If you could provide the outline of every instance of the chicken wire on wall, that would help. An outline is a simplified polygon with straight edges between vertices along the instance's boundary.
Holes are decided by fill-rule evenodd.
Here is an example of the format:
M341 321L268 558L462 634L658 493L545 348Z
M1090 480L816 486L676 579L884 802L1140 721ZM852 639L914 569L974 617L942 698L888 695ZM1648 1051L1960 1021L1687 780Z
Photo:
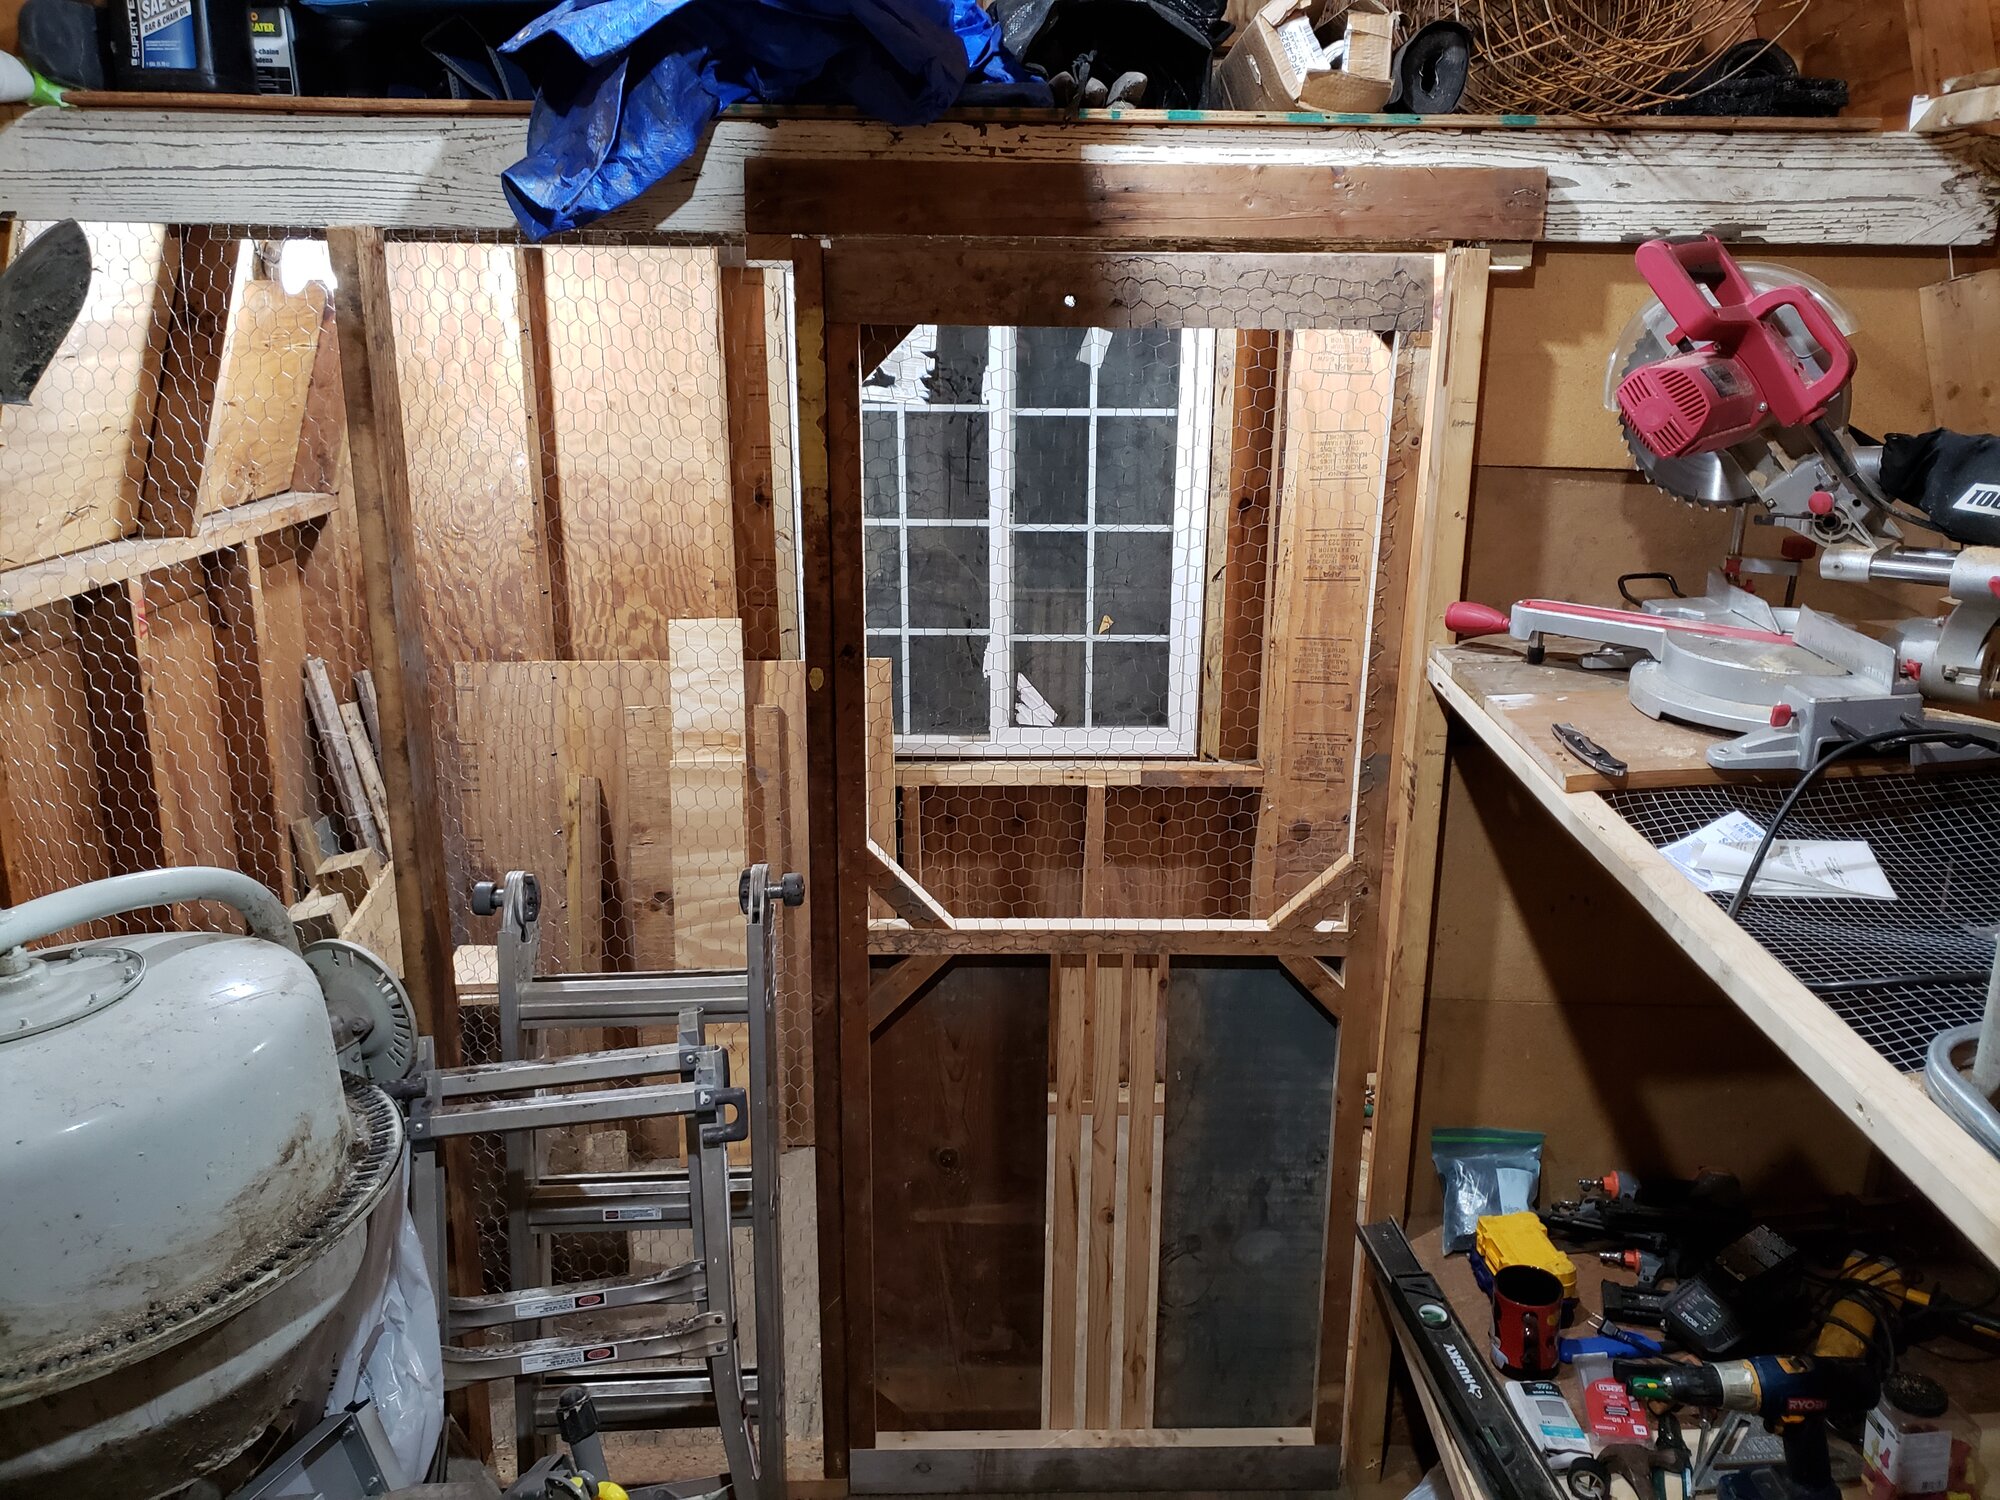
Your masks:
M941 326L862 328L860 481L874 766L893 764L894 785L871 786L871 834L947 912L972 919L1262 918L1350 851L1360 782L1358 755L1377 609L1398 360L1393 340L1371 330Z
M375 771L353 519L339 382L323 250L246 228L87 224L93 278L82 311L28 404L0 411L0 706L4 704L4 899L14 903L89 879L165 865L204 864L243 869L295 903L314 893L321 864L341 856L341 916L363 905L389 849L360 771ZM98 933L138 924L235 928L233 913L204 904L94 925ZM29 242L47 226L25 224L16 243Z

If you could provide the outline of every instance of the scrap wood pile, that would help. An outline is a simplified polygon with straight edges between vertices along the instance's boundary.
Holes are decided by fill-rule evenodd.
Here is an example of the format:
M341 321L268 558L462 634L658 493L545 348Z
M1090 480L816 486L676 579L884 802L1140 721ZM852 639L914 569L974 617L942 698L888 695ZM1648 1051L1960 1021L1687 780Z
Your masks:
M304 667L304 690L326 774L340 808L339 821L326 816L293 818L290 827L294 858L306 895L289 910L302 943L335 936L372 949L400 975L402 960L385 787L379 769L380 733L371 674L364 670L355 674L355 699L339 702L322 658L307 657Z

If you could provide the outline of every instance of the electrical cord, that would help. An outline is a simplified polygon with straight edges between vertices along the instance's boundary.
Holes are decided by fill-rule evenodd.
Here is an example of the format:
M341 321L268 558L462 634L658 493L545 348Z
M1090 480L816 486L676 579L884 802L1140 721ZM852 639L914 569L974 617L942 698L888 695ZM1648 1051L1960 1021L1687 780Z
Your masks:
M1865 989L1880 989L1987 982L1991 970L1960 969L1956 970L1916 971L1833 981L1808 981L1804 987L1815 994L1836 994Z
M1813 762L1788 791L1769 823L1727 908L1727 915L1736 920L1750 897L1757 876L1783 824L1807 789L1834 763L1867 750L1901 749L1920 744L1982 745L2000 752L2000 737L1962 729L1921 730L1908 727L1856 737L1833 747Z

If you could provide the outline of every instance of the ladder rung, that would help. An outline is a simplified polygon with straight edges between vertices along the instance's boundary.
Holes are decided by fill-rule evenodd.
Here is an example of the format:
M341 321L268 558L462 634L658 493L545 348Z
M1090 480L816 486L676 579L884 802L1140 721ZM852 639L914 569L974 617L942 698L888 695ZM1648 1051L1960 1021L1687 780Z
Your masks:
M723 1351L731 1337L722 1312L702 1312L655 1330L596 1341L583 1341L559 1337L477 1347L445 1346L442 1355L448 1389L490 1380L614 1365L635 1360L674 1357L703 1357Z
M527 1208L529 1227L536 1232L617 1231L639 1225L686 1224L689 1217L689 1190L685 1173L670 1176L643 1177L614 1174L589 1178L544 1180L528 1193ZM729 1178L732 1220L749 1222L751 1181L748 1167L731 1169Z
M517 1012L521 1027L538 1029L675 1024L680 1010L698 1005L707 1020L741 1019L748 1014L747 975L743 970L613 975L562 975L534 979L521 989Z
M663 1371L607 1371L582 1380L558 1378L534 1387L535 1421L539 1429L555 1431L558 1399L564 1387L580 1383L590 1395L602 1427L624 1430L671 1425L706 1425L715 1422L712 1382L705 1368ZM747 1368L742 1374L746 1413L754 1418L758 1413L756 1371Z
M571 1054L562 1057L499 1062L442 1070L437 1074L440 1096L449 1099L498 1094L517 1095L536 1090L623 1079L638 1079L682 1071L687 1060L683 1048L677 1043Z
M542 1095L529 1098L486 1100L440 1107L431 1111L421 1133L436 1140L466 1135L585 1124L668 1115L694 1114L714 1108L715 1089L701 1084L657 1084L628 1088Z
M452 1332L589 1311L702 1298L706 1290L704 1267L699 1263L688 1263L657 1272L599 1279L473 1297L449 1299Z

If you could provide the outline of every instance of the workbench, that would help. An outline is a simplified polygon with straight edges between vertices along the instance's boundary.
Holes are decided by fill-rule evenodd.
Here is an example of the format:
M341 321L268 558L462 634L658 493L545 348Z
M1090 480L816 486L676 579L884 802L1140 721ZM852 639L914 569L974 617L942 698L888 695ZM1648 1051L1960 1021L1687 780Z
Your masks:
M2000 1164L1925 1094L1920 1075L1900 1070L1669 862L1612 803L1611 783L1566 754L1548 730L1552 722L1572 723L1629 764L1623 788L1722 784L1701 758L1716 735L1647 718L1628 704L1624 675L1583 672L1572 663L1529 664L1516 650L1494 645L1464 645L1433 650L1427 678L1451 714L1480 739L1531 796L1633 897L1653 920L1990 1262L2000 1263Z

